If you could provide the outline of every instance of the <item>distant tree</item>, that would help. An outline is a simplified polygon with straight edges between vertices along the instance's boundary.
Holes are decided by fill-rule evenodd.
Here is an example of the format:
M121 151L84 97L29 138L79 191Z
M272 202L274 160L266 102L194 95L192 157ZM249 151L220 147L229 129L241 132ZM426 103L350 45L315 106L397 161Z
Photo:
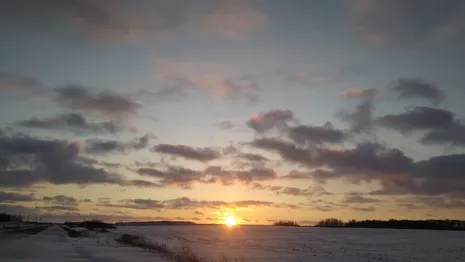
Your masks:
M342 220L335 218L328 218L320 221L315 225L318 227L342 227L344 226L344 222Z
M300 226L297 222L293 221L278 221L273 224L275 226L292 226L296 227Z

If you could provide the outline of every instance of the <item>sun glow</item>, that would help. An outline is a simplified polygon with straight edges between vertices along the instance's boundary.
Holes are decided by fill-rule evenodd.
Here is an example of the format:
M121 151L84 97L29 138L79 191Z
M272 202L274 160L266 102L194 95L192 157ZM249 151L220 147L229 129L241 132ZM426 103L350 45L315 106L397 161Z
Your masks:
M231 227L236 225L237 223L235 218L231 216L229 216L225 219L224 224L227 226Z

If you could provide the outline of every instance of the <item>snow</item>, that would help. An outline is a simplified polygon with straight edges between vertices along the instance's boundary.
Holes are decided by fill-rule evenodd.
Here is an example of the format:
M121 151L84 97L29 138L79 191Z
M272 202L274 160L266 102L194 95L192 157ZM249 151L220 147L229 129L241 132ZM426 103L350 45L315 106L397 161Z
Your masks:
M89 237L69 238L65 230L57 226L53 226L38 234L23 237L19 239L2 239L0 234L0 262L59 262L126 262L161 262L166 260L156 254L145 252L140 248L122 246L114 240L122 233L131 233L143 235L172 248L188 245L196 254L214 258L221 253L231 258L243 258L251 262L305 261L318 262L356 262L363 261L416 262L458 262L465 261L465 232L414 230L366 229L293 228L277 227L242 226L231 228L220 226L122 226L110 233L87 234Z
M128 227L120 226L117 232L137 233L151 238L159 243L173 247L187 245L198 254L202 256L215 257L220 253L233 258L244 258L248 261L256 262L301 261L324 262L357 262L361 261L420 262L460 262L465 261L465 232L418 230L362 229L312 228L243 226L232 228L221 226L170 226Z
M143 262L154 262L165 261L157 256L132 247L125 247L121 246L114 241L115 234L99 234L95 237L83 238L69 238L64 230L57 226L53 226L36 235L28 236L20 239L0 242L0 262L20 262L72 262L122 262L126 261Z

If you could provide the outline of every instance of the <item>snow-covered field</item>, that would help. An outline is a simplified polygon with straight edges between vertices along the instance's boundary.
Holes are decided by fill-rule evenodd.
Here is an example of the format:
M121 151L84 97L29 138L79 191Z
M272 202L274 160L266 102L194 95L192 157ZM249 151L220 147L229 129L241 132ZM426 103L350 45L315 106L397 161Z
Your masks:
M242 226L231 228L220 226L148 226L130 227L120 226L117 232L136 233L149 237L159 243L164 243L171 247L187 245L198 254L204 256L216 257L218 253L223 253L229 257L241 257L251 261L273 261L356 262L364 261L423 262L465 262L465 232L418 230L365 229L306 228L258 226Z
M243 226L231 228L220 226L174 226L120 227L112 233L102 233L94 234L89 237L71 238L59 226L53 226L38 234L12 240L0 238L0 262L59 262L160 262L165 260L156 254L145 252L139 248L122 246L114 240L121 233L131 233L147 236L161 244L165 244L172 248L186 245L199 255L215 258L220 252L231 258L243 258L247 261L267 261L351 262L386 261L413 262L417 261L432 262L438 261L449 262L465 262L465 232L374 229L346 229Z

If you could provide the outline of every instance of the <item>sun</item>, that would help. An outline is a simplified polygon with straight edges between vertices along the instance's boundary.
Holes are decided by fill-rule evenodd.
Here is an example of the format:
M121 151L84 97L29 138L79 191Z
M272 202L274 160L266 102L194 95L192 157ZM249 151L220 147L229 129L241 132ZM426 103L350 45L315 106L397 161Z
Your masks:
M237 223L235 218L231 216L228 216L225 220L224 222L226 226L227 226L231 227L236 225Z

